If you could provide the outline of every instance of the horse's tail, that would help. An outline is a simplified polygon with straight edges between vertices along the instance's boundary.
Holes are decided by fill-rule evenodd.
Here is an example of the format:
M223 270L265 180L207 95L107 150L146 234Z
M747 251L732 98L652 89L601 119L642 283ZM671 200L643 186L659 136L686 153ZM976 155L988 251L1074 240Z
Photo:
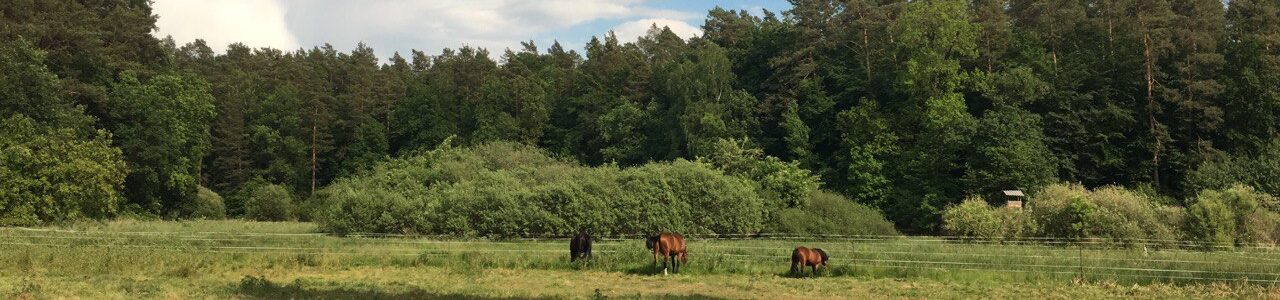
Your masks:
M791 257L791 267L790 269L791 273L796 273L799 271L798 267L804 259L801 251L801 247L798 247L793 250Z
M821 258L821 263L825 265L829 259L829 255L823 250L819 248L812 249L816 251L820 254Z

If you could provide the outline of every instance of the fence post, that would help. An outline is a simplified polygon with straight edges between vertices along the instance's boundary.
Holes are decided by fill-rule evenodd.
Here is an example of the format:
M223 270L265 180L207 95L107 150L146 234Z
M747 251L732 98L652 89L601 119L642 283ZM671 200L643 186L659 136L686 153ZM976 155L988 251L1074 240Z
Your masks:
M1077 237L1077 241L1078 255L1077 259L1078 269L1078 277L1080 282L1085 282L1083 263L1083 248L1084 246L1082 242L1082 238Z

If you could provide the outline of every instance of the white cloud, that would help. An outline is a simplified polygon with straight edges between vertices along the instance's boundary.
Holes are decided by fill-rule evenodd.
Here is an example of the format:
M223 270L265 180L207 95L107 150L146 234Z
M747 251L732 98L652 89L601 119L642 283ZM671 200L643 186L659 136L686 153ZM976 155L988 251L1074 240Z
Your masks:
M657 18L650 18L633 21L623 23L615 27L613 30L620 42L629 42L637 40L640 37L645 35L652 26L656 25L658 28L667 27L674 33L682 38L687 39L702 33L701 29L686 22L678 20Z
M612 27L621 38L632 40L644 34L650 24L666 25L685 39L701 31L687 22L701 20L704 13L653 8L645 5L645 0L556 0L534 1L506 0L439 0L423 1L401 0L367 1L332 0L271 0L263 1L241 0L157 0L154 11L161 16L157 36L172 35L180 43L203 37L219 52L230 42L242 42L252 47L268 46L287 49L308 48L328 43L345 52L362 41L376 50L379 57L385 59L394 51L404 53L411 49L423 50L430 54L438 54L442 48L457 48L465 45L489 49L495 58L506 48L519 48L519 42L532 40L545 49L554 38L562 41L587 39L583 35L602 35ZM574 49L581 44L563 44Z
M617 22L646 18L677 20L701 20L703 12L688 12L647 7L643 0L558 0L536 1L504 0L445 0L423 1L396 0L378 1L314 0L284 0L289 9L286 20L304 45L330 42L340 49L348 49L359 42L364 42L377 50L380 57L386 57L395 51L406 52L410 49L423 50L430 54L438 54L442 48L457 48L465 45L489 49L495 58L506 48L519 49L519 42L533 40L541 47L547 47L553 39L582 39L586 37L568 35L563 32L587 28L590 32L585 34L603 35ZM564 44L575 49L579 44Z
M222 52L228 44L239 42L251 47L271 47L285 49L293 49L299 47L298 41L286 26L284 6L274 1L236 0L206 1L202 0L157 0L153 5L153 12L158 15L156 37L172 36L179 45L203 38L214 51Z

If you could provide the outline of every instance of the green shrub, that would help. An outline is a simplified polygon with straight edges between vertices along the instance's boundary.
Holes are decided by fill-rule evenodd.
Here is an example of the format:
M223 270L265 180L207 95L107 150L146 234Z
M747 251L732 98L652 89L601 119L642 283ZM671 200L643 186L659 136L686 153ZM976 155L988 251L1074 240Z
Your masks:
M1038 236L1042 230L1040 225L1036 221L1028 210L1022 208L1004 207L997 208L1001 212L1003 235L1006 239L1017 239Z
M752 233L761 230L765 208L755 183L728 175L704 163L681 160L623 169L609 165L594 168L552 158L538 149L513 143L497 142L469 148L441 149L398 159L378 165L365 175L341 179L321 191L312 199L316 220L324 230L338 233L375 232L503 237L570 234L586 228L597 234L631 234L663 230L687 233Z
M244 217L246 214L246 204L256 191L261 187L271 183L261 177L253 177L236 187L233 188L229 191L220 195L224 195L224 203L228 216L237 217Z
M1280 243L1280 214L1270 211L1258 211L1251 215L1246 217L1245 224L1246 231L1240 234L1245 241L1260 244L1273 244Z
M971 197L959 204L948 208L943 212L944 229L950 234L993 240L1003 236L1003 223L1002 218L997 211L981 198Z
M873 208L855 202L835 193L820 190L811 194L804 207L784 209L778 214L778 218L765 228L767 232L778 233L856 235L894 235L898 234L892 223L887 220L881 212Z
M407 194L395 193L382 189L374 189L362 190L354 188L350 185L334 185L317 193L317 199L344 199L339 205L326 205L316 208L313 217L328 231L342 234L362 232L421 234L434 233L434 220L429 218L434 207L426 206L428 202L412 198Z
M1052 184L1028 199L1027 207L1033 220L1041 226L1040 234L1050 237L1067 238L1107 238L1125 242L1146 242L1150 240L1161 243L1171 243L1180 238L1180 233L1177 229L1182 219L1183 211L1176 207L1162 205L1144 195L1119 187L1103 187L1091 191L1074 184Z
M265 184L252 189L244 203L245 217L253 220L264 221L283 221L295 219L295 211L294 202L287 188L281 185L275 184Z
M1124 240L1148 239L1163 243L1177 241L1180 237L1179 224L1171 221L1179 218L1184 213L1171 206L1161 205L1155 200L1121 187L1109 186L1093 190L1090 194L1090 198L1100 208L1096 224L1100 226L1088 229L1094 237L1106 237Z
M1081 222L1081 217L1088 214L1092 207L1091 202L1087 201L1089 191L1079 184L1051 184L1028 199L1025 206L1034 220L1042 227L1041 234L1051 237L1079 237L1081 233L1075 228L1076 224Z
M0 115L0 226L25 226L87 218L104 218L114 216L118 211L123 198L119 191L125 178L126 166L119 149L111 147L110 135L104 131L98 131L93 137L85 137L71 129L48 128L20 114L5 117Z
M1196 203L1188 207L1187 228L1189 235L1198 241L1209 245L1228 246L1233 244L1236 234L1236 218L1231 209L1221 199L1214 197L1201 197Z
M1191 236L1204 243L1222 245L1264 243L1271 243L1275 241L1276 231L1276 213L1267 208L1275 207L1276 199L1268 194L1258 192L1249 186L1235 185L1229 188L1221 190L1203 190L1196 196L1195 203L1188 207L1187 230Z
M522 236L571 232L563 226L564 221L542 207L524 201L531 198L531 194L525 185L508 172L488 172L477 176L472 180L455 183L439 190L438 199L440 205L438 210L442 232L435 232L468 235L493 236Z
M223 198L215 192L200 185L197 190L197 197L192 201L185 203L181 209L182 216L187 218L206 219L222 219L226 217L226 212Z
M971 197L963 202L948 208L943 212L944 228L949 234L972 237L988 240L996 240L1017 239L1035 235L1039 230L1035 219L1024 209L1005 207L993 207L980 197Z
M764 155L762 150L746 146L748 141L732 139L719 139L712 144L710 153L704 157L700 157L699 161L708 163L723 171L727 174L751 180L760 185L761 195L772 209L778 209L803 206L804 200L809 199L809 194L818 189L819 181L811 172L799 166L798 162L785 162L775 157Z

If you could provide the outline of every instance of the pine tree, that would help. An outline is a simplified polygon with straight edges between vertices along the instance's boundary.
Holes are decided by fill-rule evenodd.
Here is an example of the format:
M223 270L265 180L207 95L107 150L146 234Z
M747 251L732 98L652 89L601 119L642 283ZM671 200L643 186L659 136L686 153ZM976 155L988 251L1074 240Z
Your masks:
M1280 101L1280 2L1273 0L1237 0L1230 3L1226 18L1226 39L1225 49L1227 90L1228 100L1225 104L1227 139L1236 152L1254 151L1262 148L1280 134Z

